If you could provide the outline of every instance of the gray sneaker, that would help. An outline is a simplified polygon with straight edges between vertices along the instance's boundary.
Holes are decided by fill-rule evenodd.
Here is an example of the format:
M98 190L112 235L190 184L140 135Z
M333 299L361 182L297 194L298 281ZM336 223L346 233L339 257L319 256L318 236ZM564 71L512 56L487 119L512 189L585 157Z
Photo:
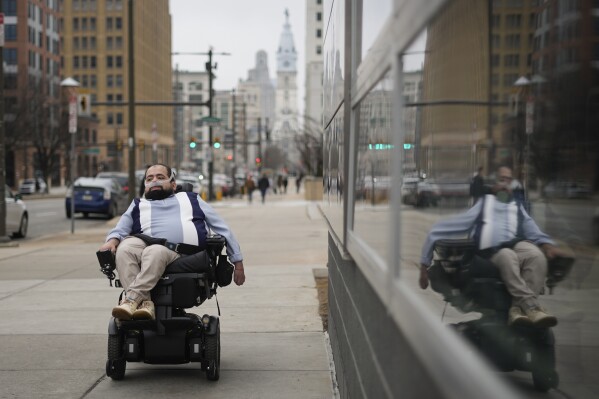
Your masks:
M120 320L130 320L138 306L136 302L129 300L123 299L120 304L112 309L112 316Z
M535 327L544 328L554 327L557 323L557 318L554 316L547 313L543 308L539 307L532 307L524 311L528 317L532 322Z
M135 310L132 316L135 320L155 320L155 308L153 302L148 300L149 301L143 301L139 307Z
M508 318L508 326L531 326L534 324L529 317L525 315L520 306L512 306L509 311Z

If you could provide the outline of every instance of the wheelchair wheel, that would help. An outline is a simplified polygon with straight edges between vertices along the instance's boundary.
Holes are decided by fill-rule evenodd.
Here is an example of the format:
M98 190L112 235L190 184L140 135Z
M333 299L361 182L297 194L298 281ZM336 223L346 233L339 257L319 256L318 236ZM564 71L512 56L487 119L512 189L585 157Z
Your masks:
M220 375L220 326L217 325L216 333L210 336L206 336L205 359L206 371L207 380L216 381L219 379Z
M541 392L546 392L550 389L558 387L559 383L559 377L558 373L554 370L533 370L532 374L533 382L535 389Z
M126 367L126 361L123 355L123 342L122 337L119 333L119 335L108 335L108 359L106 363L106 375L114 380L120 380L124 378Z

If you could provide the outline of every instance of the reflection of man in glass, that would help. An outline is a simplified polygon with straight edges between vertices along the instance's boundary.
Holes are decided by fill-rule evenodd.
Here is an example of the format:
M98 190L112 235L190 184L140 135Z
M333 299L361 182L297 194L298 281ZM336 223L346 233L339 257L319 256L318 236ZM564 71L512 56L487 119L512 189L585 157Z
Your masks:
M437 240L463 237L466 234L474 239L478 246L478 255L491 260L497 267L509 293L512 297L512 306L509 312L508 324L533 325L540 327L550 327L557 324L557 319L548 313L541 307L537 297L543 289L547 273L547 259L565 255L546 234L542 232L520 203L515 201L510 187L513 179L511 169L507 167L500 167L497 172L497 183L491 188L492 194L486 195L466 212L438 222L431 228L422 250L421 261L420 286L424 289L428 287L428 268L432 262L434 244Z

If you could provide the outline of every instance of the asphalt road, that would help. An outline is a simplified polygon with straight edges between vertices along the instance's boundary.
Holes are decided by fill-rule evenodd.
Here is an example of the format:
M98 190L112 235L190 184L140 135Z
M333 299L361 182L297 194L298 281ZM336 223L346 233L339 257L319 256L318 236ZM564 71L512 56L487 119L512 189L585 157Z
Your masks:
M65 207L65 198L29 199L25 195L24 199L29 213L29 227L26 239L18 239L14 241L20 241L37 239L47 235L52 235L67 231L71 231L71 219L66 218ZM78 230L100 226L106 223L106 217L102 215L90 215L87 219L80 214L75 214L75 235Z

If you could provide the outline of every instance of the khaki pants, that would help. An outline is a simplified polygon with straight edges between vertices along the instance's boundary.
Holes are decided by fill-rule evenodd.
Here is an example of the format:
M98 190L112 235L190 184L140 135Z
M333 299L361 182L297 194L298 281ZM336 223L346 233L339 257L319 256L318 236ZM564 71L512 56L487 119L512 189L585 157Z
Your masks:
M147 246L144 241L136 237L127 237L118 245L116 255L116 267L120 281L125 291L126 298L133 300L139 303L145 300L151 300L150 292L162 276L167 265L181 256L177 253L161 245L155 245Z
M512 297L512 304L522 307L524 309L532 307L539 306L537 297L542 291L544 286L547 273L547 261L542 251L535 245L527 241L521 241L515 245L513 249L505 248L497 252L490 260L499 268L499 271L503 281Z

